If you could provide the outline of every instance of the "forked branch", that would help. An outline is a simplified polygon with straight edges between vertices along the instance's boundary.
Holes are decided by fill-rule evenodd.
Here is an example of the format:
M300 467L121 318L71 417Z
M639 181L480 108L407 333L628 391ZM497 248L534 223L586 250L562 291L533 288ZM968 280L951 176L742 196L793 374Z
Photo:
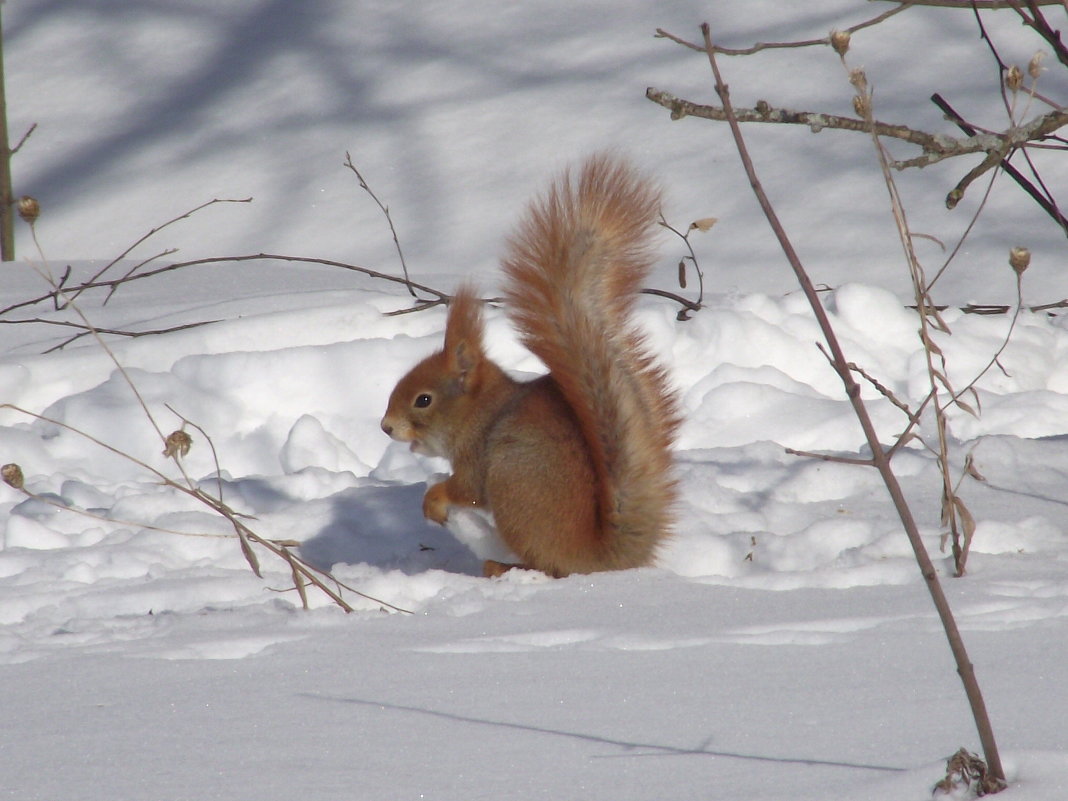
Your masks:
M903 141L921 148L922 154L905 160L889 162L896 170L927 166L948 158L977 153L986 153L997 165L1012 149L1041 140L1068 124L1068 110L1056 109L1018 126L1014 126L1000 133L979 133L963 138L942 134L931 134L902 124L873 121L877 135ZM782 109L761 101L753 108L733 109L737 122L803 125L816 133L826 129L865 132L870 130L868 123L860 118L817 112ZM724 107L699 104L679 98L668 92L651 87L646 90L647 98L670 111L673 121L689 116L719 121L728 120Z

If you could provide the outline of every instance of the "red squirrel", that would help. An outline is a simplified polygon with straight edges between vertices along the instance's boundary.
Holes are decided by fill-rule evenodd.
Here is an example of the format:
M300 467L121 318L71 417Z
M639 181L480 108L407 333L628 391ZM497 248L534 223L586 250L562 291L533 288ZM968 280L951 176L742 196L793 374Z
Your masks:
M518 565L486 561L483 574L493 577L515 567L539 570L553 577L649 565L671 528L676 491L671 446L680 421L675 396L629 319L636 295L652 261L650 242L659 212L659 191L624 162L606 155L586 160L575 182L567 171L532 205L509 242L504 264L507 310L524 343L549 369L548 374L529 382L516 382L485 355L480 301L467 285L451 300L442 350L424 359L397 383L380 426L394 440L411 443L412 451L449 459L453 473L427 490L422 507L426 518L444 525L451 506L484 507L491 511L500 536L521 561Z

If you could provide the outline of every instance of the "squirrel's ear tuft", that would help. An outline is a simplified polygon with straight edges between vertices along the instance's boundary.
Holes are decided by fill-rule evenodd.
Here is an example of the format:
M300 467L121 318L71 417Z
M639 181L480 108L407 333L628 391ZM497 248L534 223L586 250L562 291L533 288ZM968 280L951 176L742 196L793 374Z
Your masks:
M484 358L483 341L483 323L481 309L481 302L472 286L465 284L457 292L450 302L444 341L444 352L450 371L462 377L474 370Z

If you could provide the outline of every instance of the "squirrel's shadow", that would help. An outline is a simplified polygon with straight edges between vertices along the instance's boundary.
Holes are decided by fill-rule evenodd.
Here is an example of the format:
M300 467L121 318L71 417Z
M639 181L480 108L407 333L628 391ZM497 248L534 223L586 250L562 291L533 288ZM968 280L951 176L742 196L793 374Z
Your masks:
M366 564L386 570L396 570L411 575L434 569L480 576L483 557L478 542L462 543L451 529L464 528L463 521L451 522L449 528L430 523L422 516L422 497L426 490L426 484L388 485L357 487L341 491L331 498L332 512L330 521L314 536L304 541L300 548L300 555L313 566L328 571L336 564Z

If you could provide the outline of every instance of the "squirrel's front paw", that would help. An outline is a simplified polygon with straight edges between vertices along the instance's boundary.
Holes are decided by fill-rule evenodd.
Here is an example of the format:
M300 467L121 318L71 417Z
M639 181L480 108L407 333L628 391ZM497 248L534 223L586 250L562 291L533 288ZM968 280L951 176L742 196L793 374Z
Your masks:
M423 511L424 517L443 526L448 518L448 508L451 503L445 486L445 482L441 482L430 487L423 498Z

